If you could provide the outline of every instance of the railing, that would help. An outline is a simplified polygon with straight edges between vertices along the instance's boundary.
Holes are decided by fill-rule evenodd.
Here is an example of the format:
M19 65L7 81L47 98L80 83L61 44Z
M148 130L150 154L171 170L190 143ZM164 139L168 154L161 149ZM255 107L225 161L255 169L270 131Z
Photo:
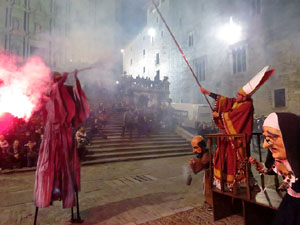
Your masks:
M246 173L246 189L247 199L251 200L250 181L250 175L249 177L250 171L250 167L247 159L250 155L250 151L247 151L246 140L246 135L244 134L207 134L209 135L205 135L208 139L208 144L210 153L214 155L215 151L213 149L215 145L214 144L214 140L216 140L216 147L220 146L221 141L228 140L228 144L233 143L235 151L236 151L240 148L242 148L243 158L244 156L244 161L242 162L242 166L243 166ZM225 161L223 157L220 157L220 163L221 167L220 169L221 173L220 178L220 192L225 193L223 174L224 169L225 165ZM237 195L237 184L234 180L233 183L233 187L232 191L233 195ZM210 181L212 186L213 186L214 172L214 167L210 164L211 171L212 176ZM237 154L234 154L234 168L236 168L237 156ZM212 162L209 163L211 164Z

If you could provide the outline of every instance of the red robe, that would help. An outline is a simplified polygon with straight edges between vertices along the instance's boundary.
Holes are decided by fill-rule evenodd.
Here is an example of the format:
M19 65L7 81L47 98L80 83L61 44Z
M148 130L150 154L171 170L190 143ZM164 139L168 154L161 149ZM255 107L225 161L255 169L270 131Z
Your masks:
M75 190L80 190L80 163L72 139L72 124L79 125L88 115L88 106L87 101L81 87L78 78L74 90L75 96L72 96L72 91L68 90L68 87L63 84L68 76L64 76L59 82L53 84L50 94L50 98L46 104L47 115L43 139L40 148L38 161L37 165L34 195L34 200L37 207L43 208L47 207L55 200L62 200L63 208L71 208L75 205L74 196Z
M252 99L249 99L245 101L240 103L236 102L236 98L229 98L219 95L217 98L215 107L214 111L221 113L221 118L219 118L215 121L217 126L227 134L246 134L247 141L246 145L249 149L251 139L253 123L253 118L254 110L253 106ZM241 146L241 140L235 141L232 139L221 138L220 143L217 143L218 147L214 161L214 176L216 181L220 181L222 175L221 174L222 169L221 160L222 158L226 165L223 169L223 178L230 187L234 182L241 182L245 180L245 170L241 164L245 160L245 156L243 150Z

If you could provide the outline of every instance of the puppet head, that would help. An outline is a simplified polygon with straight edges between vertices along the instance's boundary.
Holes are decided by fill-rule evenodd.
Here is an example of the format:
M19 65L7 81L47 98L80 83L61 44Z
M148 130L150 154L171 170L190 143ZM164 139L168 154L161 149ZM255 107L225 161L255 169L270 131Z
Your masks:
M206 152L206 144L202 136L198 135L200 136L196 136L192 138L191 142L192 148L193 146L193 151L197 156L197 158L201 158L204 153Z
M290 113L271 113L266 119L263 125L264 135L266 137L263 146L264 148L268 148L272 153L273 158L276 160L282 160L287 159L297 177L300 177L300 117L294 114Z
M286 152L285 148L281 131L279 126L277 114L275 113L271 113L266 119L264 122L263 127L263 134L265 137L263 145L263 148L267 148L272 152L272 156L274 159L281 160L285 160L286 158Z

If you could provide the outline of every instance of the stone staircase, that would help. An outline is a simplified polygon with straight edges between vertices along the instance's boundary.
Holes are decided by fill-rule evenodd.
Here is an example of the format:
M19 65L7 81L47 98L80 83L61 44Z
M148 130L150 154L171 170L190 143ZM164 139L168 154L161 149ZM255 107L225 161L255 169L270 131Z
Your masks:
M124 137L121 136L121 132L123 113L113 113L110 117L107 126L103 130L108 137L107 141L101 137L94 137L91 142L91 145L87 146L88 153L81 165L90 165L95 164L115 162L137 160L150 159L166 157L172 157L188 155L192 155L192 149L189 143L185 139L173 132L162 131L158 133L153 133L148 136L139 136L135 130L130 140L127 131Z
M158 133L154 133L149 136L142 136L138 137L137 133L133 131L132 139L129 139L129 135L127 131L124 137L121 136L121 130L123 117L122 113L113 113L110 117L107 126L103 129L108 138L107 140L100 137L94 137L91 142L91 145L87 145L88 154L85 157L84 161L80 162L82 166L87 165L99 164L115 162L151 159L167 157L173 157L189 155L193 155L190 143L185 139L177 134L164 131ZM25 167L18 169L0 170L0 174L18 173L35 171L36 167Z

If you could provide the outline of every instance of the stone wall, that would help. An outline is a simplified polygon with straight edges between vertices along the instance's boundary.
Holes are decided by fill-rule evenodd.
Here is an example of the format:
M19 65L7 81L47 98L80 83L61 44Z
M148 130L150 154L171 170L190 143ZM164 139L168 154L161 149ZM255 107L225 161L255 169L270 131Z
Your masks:
M41 57L52 70L65 71L79 66L83 67L109 56L115 55L116 49L119 51L120 46L116 44L118 40L116 38L119 31L115 16L116 12L116 0L106 1L89 0L85 1L77 0L2 0L0 3L0 47L21 57L20 60L25 60L33 55L37 55Z
M201 83L207 90L231 97L259 71L267 64L276 70L272 78L253 95L256 115L264 115L274 111L287 111L299 114L300 105L298 101L300 93L300 76L299 72L300 44L300 29L297 21L300 21L299 9L300 5L299 1L287 1L289 2L267 0L263 1L250 1L192 0L188 2L184 1L170 1L166 0L161 2L160 9L189 62L195 72L194 60L203 57L205 61L205 79ZM146 36L146 31L150 25L158 31L163 30L165 41L156 43L152 46L146 45L142 42L134 40L129 44L128 49L137 49L156 52L165 57L161 61L166 65L163 70L164 76L169 76L170 86L170 95L175 103L206 103L199 90L191 73L157 13L151 9L148 13L148 27L144 29L139 37ZM243 34L240 42L229 45L216 38L216 32L219 27L229 22L230 17L243 28ZM128 65L128 54L123 56L124 70L128 70L133 76L137 76L141 70L136 71L135 68L141 68L142 62L151 62L148 66L153 67L151 74L160 67L154 67L155 54L143 56L133 53L129 56L136 64ZM245 71L233 73L233 51L240 48L245 48L246 56L246 66ZM275 107L275 94L276 89L285 89L285 106ZM189 43L189 36L193 37L193 44Z

